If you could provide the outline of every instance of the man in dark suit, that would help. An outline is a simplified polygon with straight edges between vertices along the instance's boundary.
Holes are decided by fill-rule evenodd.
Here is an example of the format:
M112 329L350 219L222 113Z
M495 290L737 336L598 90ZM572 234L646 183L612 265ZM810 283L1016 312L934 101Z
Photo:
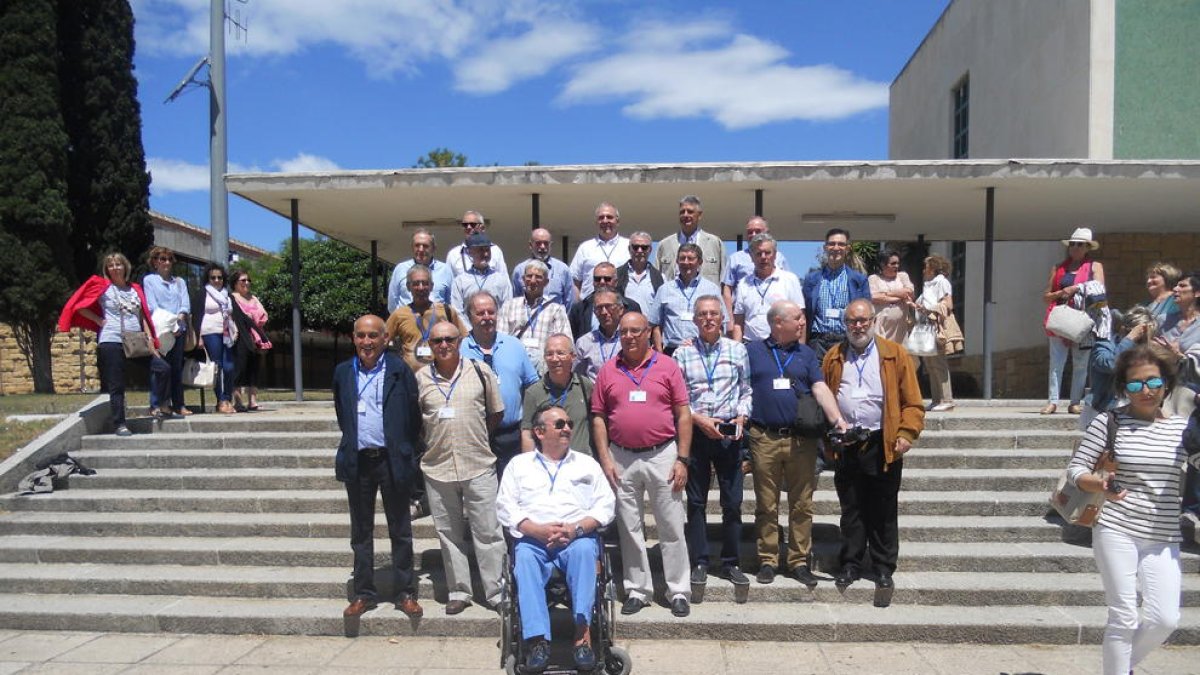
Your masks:
M419 437L421 419L417 405L417 389L414 374L401 358L386 351L390 338L380 317L365 314L355 322L353 335L356 357L339 364L335 369L332 389L337 419L342 436L336 455L336 478L346 485L351 525L351 546L354 553L353 577L354 599L344 611L344 617L356 617L377 606L379 599L374 580L374 522L376 494L381 492L391 543L391 557L396 593L395 606L411 618L419 617L424 613L417 601L413 565L412 531L409 504L416 468L414 440Z
M594 291L572 307L567 315L570 323L574 339L578 339L599 326L597 318L594 314L594 307L595 291L604 290L614 290L617 282L617 271L616 266L608 262L603 262L596 265L592 270ZM623 298L623 304L626 312L639 312L643 311L640 304L627 298Z

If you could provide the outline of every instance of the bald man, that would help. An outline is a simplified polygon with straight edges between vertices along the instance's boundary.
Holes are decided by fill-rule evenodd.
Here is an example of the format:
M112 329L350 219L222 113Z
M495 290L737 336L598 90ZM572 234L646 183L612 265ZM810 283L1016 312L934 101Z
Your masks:
M530 257L516 266L512 272L513 297L521 297L525 293L523 277L526 264L535 260L544 264L550 269L550 277L543 294L550 300L562 304L568 311L576 300L576 291L572 279L570 269L565 262L552 256L551 251L553 240L550 231L544 228L537 228L532 231L529 243Z

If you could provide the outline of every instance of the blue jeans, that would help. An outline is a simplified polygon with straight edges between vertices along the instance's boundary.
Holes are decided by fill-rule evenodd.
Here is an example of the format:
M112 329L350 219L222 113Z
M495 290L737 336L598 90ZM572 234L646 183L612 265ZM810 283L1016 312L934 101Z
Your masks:
M1072 356L1072 374L1070 390L1070 404L1078 404L1082 399L1088 369L1089 355L1075 343L1070 343L1058 337L1048 337L1049 349L1048 402L1055 403L1059 400L1061 389L1061 380L1066 363L1068 354Z
M686 485L687 503L687 520L685 531L691 564L708 566L709 556L706 516L708 489L715 468L722 511L721 561L723 565L738 565L741 537L741 511L743 499L743 478L741 454L741 441L732 441L727 446L721 441L711 439L696 430L692 445L692 464Z
M169 374L165 377L151 371L151 387L149 404L151 408L169 407L175 411L180 411L184 406L182 372L184 357L184 349L186 338L186 331L176 334L173 346L163 357L169 367ZM165 380L165 384L161 388L170 394L170 399L159 399L158 392L160 387L155 378Z
M599 543L595 535L575 539L563 549L548 550L539 542L529 537L518 539L514 547L514 575L518 589L518 600L522 621L522 635L525 640L539 636L551 640L551 629L545 589L555 566L564 573L571 596L575 625L589 625L595 600L596 582L596 564L599 554Z
M209 357L216 362L220 372L214 383L217 397L219 402L227 402L232 401L234 371L235 373L234 352L233 347L226 347L223 340L223 336L219 334L202 335L203 342Z

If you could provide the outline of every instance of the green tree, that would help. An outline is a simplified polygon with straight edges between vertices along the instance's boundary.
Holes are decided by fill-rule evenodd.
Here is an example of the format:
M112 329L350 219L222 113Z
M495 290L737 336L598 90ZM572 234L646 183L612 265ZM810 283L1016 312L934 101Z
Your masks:
M70 140L68 156L68 201L74 220L74 270L80 279L96 271L99 256L115 250L124 253L136 266L153 241L153 230L148 215L149 178L145 164L136 78L133 73L134 40L133 15L128 0L59 0L58 43L62 59L61 74L64 119Z
M0 286L0 320L12 324L18 343L34 377L35 391L53 393L50 352L50 340L58 312L71 289L70 266L71 217L67 201L67 154L68 140L61 111L55 29L57 12L55 0L0 1L0 264L7 282Z
M386 307L387 265L380 261L375 270L380 280L378 297L371 304L371 267L369 255L340 242L323 237L300 240L301 296L301 322L306 328L351 332L354 320L376 307ZM292 310L290 256L290 241L281 243L279 255L263 259L251 273L259 284L258 295L276 327L290 328Z
M417 159L413 168L467 167L467 157L460 153L456 153L449 149L439 147L430 151L425 155Z

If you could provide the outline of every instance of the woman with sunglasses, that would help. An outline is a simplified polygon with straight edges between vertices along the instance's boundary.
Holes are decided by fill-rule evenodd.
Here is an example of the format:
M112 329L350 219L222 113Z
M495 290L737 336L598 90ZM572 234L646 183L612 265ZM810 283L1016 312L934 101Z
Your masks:
M202 290L193 296L192 305L194 327L201 339L208 358L215 361L220 372L215 380L215 388L218 401L217 412L228 414L235 413L232 403L233 381L235 369L233 348L238 336L237 329L232 317L232 300L225 286L226 274L224 267L216 263L210 263L204 268L203 277L206 283Z
M899 252L887 248L879 255L879 272L868 277L871 298L876 310L874 334L902 344L908 332L911 313L909 304L914 300L915 288L908 274L900 269L902 261Z
M1043 294L1043 299L1047 304L1043 324L1048 320L1051 310L1057 305L1067 305L1083 311L1085 299L1082 292L1087 281L1094 280L1103 284L1105 280L1103 266L1089 254L1100 246L1093 238L1092 229L1082 226L1073 232L1070 238L1061 241L1067 248L1067 257L1051 270L1048 284ZM1040 411L1042 415L1052 414L1056 411L1061 389L1061 380L1069 353L1072 361L1072 374L1068 412L1074 414L1082 412L1082 399L1087 376L1088 355L1080 345L1047 332L1050 358L1048 378L1048 402Z
M259 409L257 398L258 371L260 363L259 354L270 350L272 345L266 334L265 328L268 318L267 312L251 288L252 282L248 273L242 269L230 273L230 287L234 301L232 307L233 318L238 330L238 337L234 349L234 384L236 388L234 395L234 409L238 412L254 412Z
M171 249L161 246L154 246L148 254L148 264L153 271L145 275L142 282L148 306L152 314L160 309L177 316L177 321L172 341L163 356L170 367L169 375L165 386L170 395L169 399L156 400L152 390L150 407L172 415L188 416L193 413L184 406L182 374L186 339L189 325L190 301L186 282L172 273L175 257Z
M1104 492L1107 502L1093 530L1094 557L1103 582L1108 608L1108 619L1103 641L1103 672L1108 675L1127 674L1174 631L1180 619L1181 570L1179 556L1180 536L1180 470L1190 454L1200 453L1200 448L1184 447L1183 436L1187 420L1178 416L1165 417L1160 406L1174 384L1173 372L1159 350L1142 344L1120 354L1115 367L1115 388L1129 400L1128 406L1099 414L1086 431L1070 463L1069 476L1080 489L1089 492ZM1113 445L1117 466L1115 473L1092 471L1105 451L1108 415L1117 415L1118 427ZM1142 596L1140 617L1138 602L1139 588Z

